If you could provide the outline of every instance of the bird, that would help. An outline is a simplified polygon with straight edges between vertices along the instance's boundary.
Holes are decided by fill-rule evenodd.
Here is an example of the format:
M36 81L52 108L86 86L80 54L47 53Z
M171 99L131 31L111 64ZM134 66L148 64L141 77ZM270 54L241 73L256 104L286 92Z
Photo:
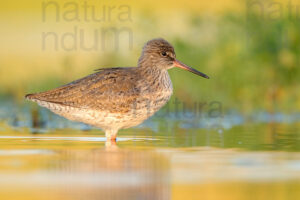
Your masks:
M210 79L207 75L177 60L174 48L169 42L162 38L155 38L145 43L140 56L136 67L118 67L97 69L96 72L87 76L62 86L43 92L28 94L24 97L48 109L53 112L70 120L82 122L101 129L105 132L106 141L116 141L117 134L119 130L137 126L150 117L168 102L173 92L173 88L171 80L168 73L168 70L175 67L183 69L205 78Z

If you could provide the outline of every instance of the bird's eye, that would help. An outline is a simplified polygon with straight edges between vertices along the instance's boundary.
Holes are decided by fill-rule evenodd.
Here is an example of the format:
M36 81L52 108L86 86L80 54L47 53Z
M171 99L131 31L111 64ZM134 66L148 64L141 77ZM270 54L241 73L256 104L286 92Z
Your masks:
M163 56L167 56L167 53L166 52L162 52L161 55Z

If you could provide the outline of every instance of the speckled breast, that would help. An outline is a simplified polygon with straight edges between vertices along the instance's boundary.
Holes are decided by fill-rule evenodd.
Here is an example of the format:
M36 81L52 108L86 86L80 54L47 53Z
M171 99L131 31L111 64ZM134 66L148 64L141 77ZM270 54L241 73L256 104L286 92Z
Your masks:
M160 73L157 77L147 80L143 80L136 86L140 88L140 95L132 103L131 108L128 112L124 113L115 113L116 118L112 124L114 124L113 126L120 128L127 128L138 125L151 116L167 103L171 96L173 91L172 82L166 70L164 73Z
M150 82L153 84L143 84L141 87L141 95L134 101L132 105L132 109L127 114L122 113L121 128L127 128L138 125L151 116L167 103L171 96L173 91L172 83L167 72L162 74L158 78L157 76L156 81Z

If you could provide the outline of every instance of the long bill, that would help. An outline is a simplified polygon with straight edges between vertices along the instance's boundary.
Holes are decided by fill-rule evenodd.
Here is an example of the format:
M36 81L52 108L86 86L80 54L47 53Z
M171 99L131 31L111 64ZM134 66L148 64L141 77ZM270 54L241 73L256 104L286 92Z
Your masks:
M203 77L209 79L209 77L205 74L201 72L200 72L197 70L193 68L188 66L176 59L175 59L174 63L173 61L175 67L176 67L186 70L195 74Z

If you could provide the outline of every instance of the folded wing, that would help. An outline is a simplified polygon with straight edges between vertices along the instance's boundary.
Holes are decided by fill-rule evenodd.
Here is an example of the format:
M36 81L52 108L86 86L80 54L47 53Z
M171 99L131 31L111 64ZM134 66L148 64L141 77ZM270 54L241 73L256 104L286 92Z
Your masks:
M49 91L33 94L26 95L26 98L33 101L40 101L72 107L86 109L91 109L104 111L105 110L112 112L128 112L140 94L140 90L137 86L138 79L138 75L134 72L134 68L111 68L109 69L104 69L98 72L72 82L68 84Z

